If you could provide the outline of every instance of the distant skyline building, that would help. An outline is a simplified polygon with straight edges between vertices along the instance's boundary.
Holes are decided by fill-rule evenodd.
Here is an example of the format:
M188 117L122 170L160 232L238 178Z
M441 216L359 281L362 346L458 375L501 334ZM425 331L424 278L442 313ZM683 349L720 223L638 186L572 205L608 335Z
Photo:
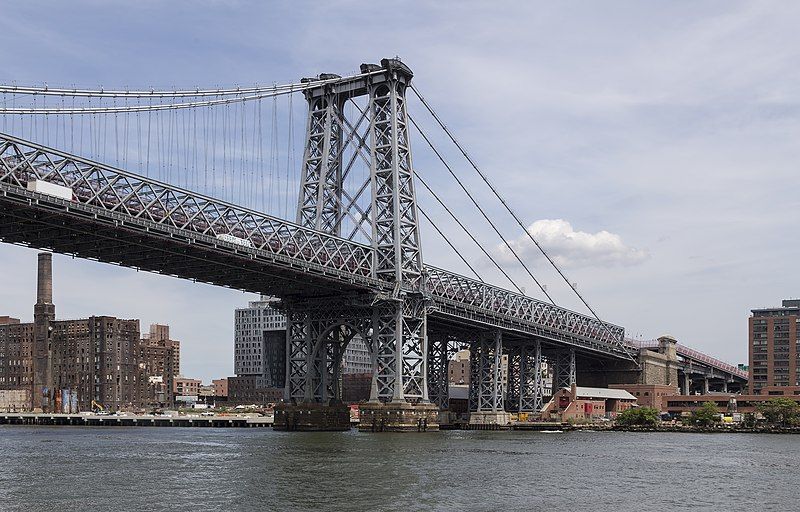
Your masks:
M760 394L779 395L800 393L800 299L783 299L781 307L754 309L748 320L749 334L749 377L751 394Z

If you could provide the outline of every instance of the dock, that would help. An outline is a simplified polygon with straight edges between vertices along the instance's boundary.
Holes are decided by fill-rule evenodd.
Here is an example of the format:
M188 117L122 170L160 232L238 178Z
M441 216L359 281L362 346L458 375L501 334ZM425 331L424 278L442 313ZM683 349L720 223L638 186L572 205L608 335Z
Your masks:
M143 415L118 415L26 413L0 413L0 425L29 425L52 426L101 426L112 427L116 426L135 427L202 427L225 428L256 428L271 427L273 423L273 417L209 416L165 416Z

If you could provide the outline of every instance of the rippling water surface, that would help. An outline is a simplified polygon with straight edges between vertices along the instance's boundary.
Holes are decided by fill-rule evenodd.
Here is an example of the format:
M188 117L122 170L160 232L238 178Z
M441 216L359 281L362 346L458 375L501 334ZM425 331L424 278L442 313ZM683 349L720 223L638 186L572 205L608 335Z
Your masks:
M239 511L292 510L466 510L585 511L757 510L800 511L800 436L721 434L661 434L586 432L553 434L522 432L446 432L421 434L283 433L262 429L120 428L0 426L0 511L140 510L144 511L221 510Z

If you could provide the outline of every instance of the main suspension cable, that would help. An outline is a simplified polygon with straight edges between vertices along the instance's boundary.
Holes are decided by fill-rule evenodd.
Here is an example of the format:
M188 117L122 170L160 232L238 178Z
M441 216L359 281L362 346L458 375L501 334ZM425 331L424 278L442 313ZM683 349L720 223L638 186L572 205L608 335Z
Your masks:
M411 83L410 88L454 144L498 199L513 218L539 250L585 306L589 310L596 320L608 328L595 311L588 303L545 250L534 238L519 217L508 204L491 183L488 178L479 168L463 147L414 85Z
M59 108L42 108L32 107L0 108L0 114L23 115L35 115L98 114L121 113L130 113L155 111L174 110L222 105L227 106L233 104L247 102L264 98L290 94L298 90L285 89L285 90L270 91L252 95L222 99L175 103L159 103L159 104L111 107L84 107L63 109Z
M547 298L551 304L556 305L554 300L548 293L546 289L533 274L512 246L499 230L495 223L491 220L485 211L446 161L414 119L409 115L408 117L412 124L427 143L431 149L448 171L494 231L528 274Z
M168 97L173 98L214 96L219 97L229 95L256 94L270 91L287 89L296 91L368 76L385 72L387 70L381 69L373 71L349 76L324 79L315 79L290 84L227 88L207 89L161 90L119 90L64 88L53 88L46 86L32 86L0 85L0 93L6 93L22 95L50 95L84 97L101 97L164 98Z
M480 282L485 283L485 282L481 276L466 259L445 234L441 230L437 225L418 204L417 209L422 215L433 227L436 231L444 240L461 260L472 272Z
M524 291L508 274L465 226L461 221L432 189L422 177L414 170L414 175L420 182L436 200L447 212L450 216L459 226L472 240L484 254L506 278L517 290L520 294L524 295Z

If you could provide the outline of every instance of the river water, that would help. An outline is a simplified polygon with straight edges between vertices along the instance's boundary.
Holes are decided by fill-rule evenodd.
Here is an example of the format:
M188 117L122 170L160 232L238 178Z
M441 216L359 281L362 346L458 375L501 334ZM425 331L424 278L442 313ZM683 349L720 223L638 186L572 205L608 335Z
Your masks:
M418 434L284 433L263 429L39 427L0 426L0 511L152 511L421 510L629 511L720 510L800 511L800 436L780 435L585 432L557 433L456 431Z

